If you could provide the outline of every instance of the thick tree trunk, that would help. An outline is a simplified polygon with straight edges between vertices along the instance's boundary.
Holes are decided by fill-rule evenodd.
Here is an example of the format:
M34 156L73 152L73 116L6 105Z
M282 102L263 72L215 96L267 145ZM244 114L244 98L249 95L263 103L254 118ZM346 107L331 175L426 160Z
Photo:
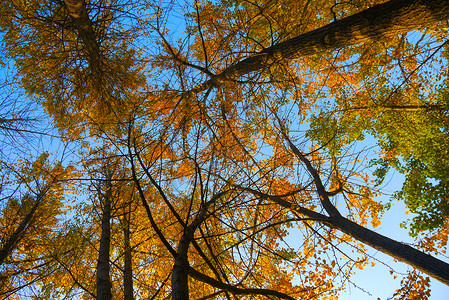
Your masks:
M102 211L101 230L101 234L99 252L97 267L97 300L110 300L112 297L112 286L109 275L110 271L109 259L110 255L110 240L111 230L110 226L111 212L111 200L112 194L110 185L104 196L100 196L102 199Z
M377 233L347 219L342 217L338 217L334 218L329 218L328 226L339 230L361 242L372 247L405 263L448 285L449 285L449 264L433 257L405 244L396 241Z
M195 218L190 225L186 226L183 234L179 242L177 252L175 256L175 260L174 267L172 273L172 300L189 300L189 289L188 282L190 265L189 267L188 254L189 246L192 241L194 237L194 232L206 218L207 207L217 199L214 196L209 202L205 203L201 206L200 210Z
M124 223L123 221L124 229L123 227L124 233L124 300L134 300L133 293L133 289L132 266L132 256L130 242L130 211L123 216Z
M219 86L223 81L235 80L246 74L266 68L275 62L286 61L330 50L335 50L340 48L376 40L383 37L389 37L435 24L436 22L449 19L449 0L393 0L383 4L377 5L361 12L334 22L325 26L274 45L225 69L219 74L207 81L195 87L189 92L196 93L206 90L214 86Z
M319 213L291 204L280 198L275 196L266 196L275 202L283 206L294 210L331 228L336 229L344 233L365 244L370 246L383 253L393 257L400 261L405 263L423 272L449 286L449 264L432 256L407 245L384 236L347 219L340 216L328 217Z
M191 235L185 232L178 245L178 248L172 273L172 300L189 300L189 290L188 283L189 273L188 250L191 240Z
M373 248L413 267L417 269L449 286L449 264L432 256L427 254L412 247L382 235L374 231L364 227L341 216L329 217L311 210L292 204L276 196L262 195L260 192L255 194L271 199L276 203L284 207L289 208L318 222L331 228L336 229Z

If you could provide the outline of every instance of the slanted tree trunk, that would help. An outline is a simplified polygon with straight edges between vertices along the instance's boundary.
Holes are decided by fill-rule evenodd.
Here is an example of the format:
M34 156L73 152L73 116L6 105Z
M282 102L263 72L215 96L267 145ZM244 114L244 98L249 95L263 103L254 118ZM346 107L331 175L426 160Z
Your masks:
M393 0L374 6L361 12L331 23L322 27L274 45L227 68L209 80L193 88L190 92L195 93L203 91L229 80L237 80L240 76L269 67L273 63L290 60L318 53L324 51L334 50L362 43L374 41L380 38L393 36L435 24L436 22L449 19L449 1L445 0Z
M112 197L111 184L108 180L107 189L104 194L99 190L102 213L101 224L101 234L99 251L97 267L97 300L110 300L112 297L112 286L109 275L110 271L109 259L110 255L111 225L110 227L111 213L111 199Z
M338 230L365 244L370 246L379 251L411 266L438 280L449 286L449 264L432 256L427 254L412 247L382 235L374 231L360 225L340 215L329 217L323 214L292 203L279 196L266 194L251 188L234 185L238 188L249 192L262 198L271 200L275 203L281 206L292 210L330 228Z
M35 200L35 202L29 212L27 213L11 236L9 237L0 250L0 265L3 264L6 259L11 253L25 232L29 225L32 221L36 211L43 199L45 192L40 192Z
M328 226L339 230L347 234L357 240L376 249L383 253L393 257L417 269L442 282L449 286L449 264L442 261L412 247L389 238L375 232L345 218L341 217L337 217L335 218L329 218Z
M449 285L449 264L444 262L414 248L384 236L375 232L347 219L340 214L335 206L331 202L329 198L329 194L325 189L318 172L311 163L292 142L288 137L285 131L285 127L278 118L284 138L289 144L292 151L305 165L312 177L314 182L323 207L330 217L326 218L325 223L326 225L339 230L364 243L413 267L420 270L434 278L448 285Z
M347 219L341 215L336 207L332 203L329 198L330 193L326 191L321 179L319 173L309 160L295 145L288 136L285 125L276 114L281 133L284 139L288 144L292 152L306 167L313 180L323 208L327 212L329 216L322 215L317 218L321 222L330 227L339 230L364 243L413 267L448 285L449 285L449 264L444 262L414 248L391 239L375 232ZM311 214L307 209L303 209L302 213L311 218L316 218L316 213ZM280 204L283 205L281 201L276 201Z

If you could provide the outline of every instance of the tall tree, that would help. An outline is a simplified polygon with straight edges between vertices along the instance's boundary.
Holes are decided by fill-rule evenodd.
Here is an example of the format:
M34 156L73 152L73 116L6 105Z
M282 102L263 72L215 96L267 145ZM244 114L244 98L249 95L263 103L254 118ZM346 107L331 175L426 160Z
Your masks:
M131 204L125 206L122 220L124 244L124 264L123 271L124 275L123 279L124 291L124 300L134 300L133 277L132 279L133 272L132 257L131 238L130 239L131 232L130 227L131 219Z
M105 170L105 179L106 183L104 189L97 185L97 190L101 205L100 207L101 211L101 233L97 269L97 299L112 299L112 285L110 279L110 253L111 231L111 215L113 198L111 183L113 170Z

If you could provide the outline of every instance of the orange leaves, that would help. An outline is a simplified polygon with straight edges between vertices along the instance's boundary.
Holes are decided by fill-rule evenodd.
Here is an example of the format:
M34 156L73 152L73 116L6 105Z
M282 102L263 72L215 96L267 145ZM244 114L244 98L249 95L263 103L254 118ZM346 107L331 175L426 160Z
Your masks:
M401 288L396 291L393 299L396 300L405 299L403 298L414 300L425 300L430 299L430 281L429 277L425 277L421 275L419 275L417 271L413 270L412 272L408 271L408 275L401 280Z
M152 108L153 109L157 111L156 115L160 116L163 115L167 115L171 113L176 106L178 104L171 101L168 99L163 99L166 101L161 101Z
M271 184L270 189L270 193L274 195L287 195L289 194L294 195L296 191L300 191L302 188L299 186L288 181L287 178L277 178L270 182L272 183Z
M350 212L351 216L355 220L360 224L365 225L370 221L372 226L375 227L379 226L381 223L381 217L384 212L384 206L379 202L374 199L374 195L372 191L369 187L364 187L359 187L357 192L353 193L345 193L348 208ZM351 189L353 188L347 187L345 189Z
M446 247L448 242L449 236L449 219L447 219L443 226L439 227L439 228L434 230L427 234L423 233L424 237L420 240L419 244L421 248L427 251L432 252L436 254L441 253L445 254L447 252Z

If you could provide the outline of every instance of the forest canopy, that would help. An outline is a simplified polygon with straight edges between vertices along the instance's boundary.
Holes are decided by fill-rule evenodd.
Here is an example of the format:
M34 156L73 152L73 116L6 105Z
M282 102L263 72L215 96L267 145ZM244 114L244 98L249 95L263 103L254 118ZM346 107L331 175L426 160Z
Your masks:
M390 291L390 299L430 299L430 280L449 285L449 262L446 252L449 228L449 120L448 54L449 0L353 0L349 1L303 0L206 0L178 1L66 0L34 1L8 0L0 3L0 27L2 39L0 118L0 299L20 299L339 299L350 287L360 288L354 278L358 271L383 263L386 275L401 282L398 289ZM379 233L384 213L397 202L404 204L409 214L396 217L415 242L406 244ZM378 251L394 259L394 263L381 261L374 255ZM402 177L393 192L387 187L389 179ZM395 269L400 261L410 267L406 274Z

